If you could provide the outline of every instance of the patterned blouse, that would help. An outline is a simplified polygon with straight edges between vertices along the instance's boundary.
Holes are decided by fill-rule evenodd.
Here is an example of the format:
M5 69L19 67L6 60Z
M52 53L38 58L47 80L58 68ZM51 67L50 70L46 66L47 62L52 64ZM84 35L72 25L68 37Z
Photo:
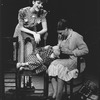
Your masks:
M19 10L18 17L18 24L16 26L14 33L14 37L18 37L19 46L18 50L19 48L18 60L19 62L23 62L23 52L22 54L23 50L23 46L24 48L23 42L23 38L21 33L22 33L24 32L20 30L21 25L22 26L32 31L36 31L34 32L40 31L42 26L41 24L44 20L45 22L45 18L47 14L47 11L43 9L41 9L37 12L38 11L31 12L30 9L32 7L24 7L26 8L22 8ZM34 41L33 35L29 34L24 34L24 37L27 37L27 35L30 36Z
M47 14L47 11L42 9L38 12L37 11L31 12L30 9L32 7L26 7L19 10L18 18L19 22L20 22L24 25L23 26L32 30L37 31L36 27L34 26L36 26L42 22L45 18Z

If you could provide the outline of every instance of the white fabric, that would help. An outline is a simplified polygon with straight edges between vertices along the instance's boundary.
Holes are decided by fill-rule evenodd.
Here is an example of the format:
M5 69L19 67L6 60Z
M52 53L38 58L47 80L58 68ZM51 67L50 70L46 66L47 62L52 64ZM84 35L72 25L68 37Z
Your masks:
M78 76L78 69L73 69L75 70L69 71L66 67L67 72L66 70L66 74L64 70L63 73L60 74L59 72L58 76L59 78L65 81L69 81L73 78L77 78ZM61 72L62 72L62 71L61 70Z
M67 67L65 68L63 65L59 64L56 66L53 64L51 64L48 69L48 72L49 76L58 76L58 78L63 79L61 80L67 81L71 80L73 78L77 78L78 74L78 69L76 69L69 71Z
M36 43L39 43L40 39L40 34L34 34L34 36Z

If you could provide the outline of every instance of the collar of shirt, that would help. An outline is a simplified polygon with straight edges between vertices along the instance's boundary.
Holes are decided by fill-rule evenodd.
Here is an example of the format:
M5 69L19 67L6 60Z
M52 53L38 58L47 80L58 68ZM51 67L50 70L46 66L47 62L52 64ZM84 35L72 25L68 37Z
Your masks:
M72 36L72 29L70 29L68 30L70 34L68 35L67 40Z

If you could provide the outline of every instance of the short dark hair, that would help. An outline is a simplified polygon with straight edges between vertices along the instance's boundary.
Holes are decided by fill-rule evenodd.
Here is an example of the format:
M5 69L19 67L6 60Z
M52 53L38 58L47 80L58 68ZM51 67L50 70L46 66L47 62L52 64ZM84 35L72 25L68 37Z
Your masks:
M31 0L34 1L43 1L41 0Z
M69 22L69 21L63 18L59 20L57 24L57 30L65 30L67 28L71 28L72 27Z
M31 0L34 1L40 1L44 3L46 0Z
M64 19L60 19L57 24L57 30L64 30L66 27L66 20Z

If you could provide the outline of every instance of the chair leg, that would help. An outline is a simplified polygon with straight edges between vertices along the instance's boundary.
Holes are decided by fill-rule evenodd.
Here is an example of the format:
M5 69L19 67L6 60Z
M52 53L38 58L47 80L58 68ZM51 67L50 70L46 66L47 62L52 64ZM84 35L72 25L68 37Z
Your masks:
M67 100L68 96L67 91L67 83L65 81L65 92L64 96L65 94L64 100Z
M73 83L73 78L70 82L70 100L72 100L73 94L73 86L74 88Z
M49 78L47 73L45 71L44 80L44 94L47 98L48 97L48 93L49 83Z

